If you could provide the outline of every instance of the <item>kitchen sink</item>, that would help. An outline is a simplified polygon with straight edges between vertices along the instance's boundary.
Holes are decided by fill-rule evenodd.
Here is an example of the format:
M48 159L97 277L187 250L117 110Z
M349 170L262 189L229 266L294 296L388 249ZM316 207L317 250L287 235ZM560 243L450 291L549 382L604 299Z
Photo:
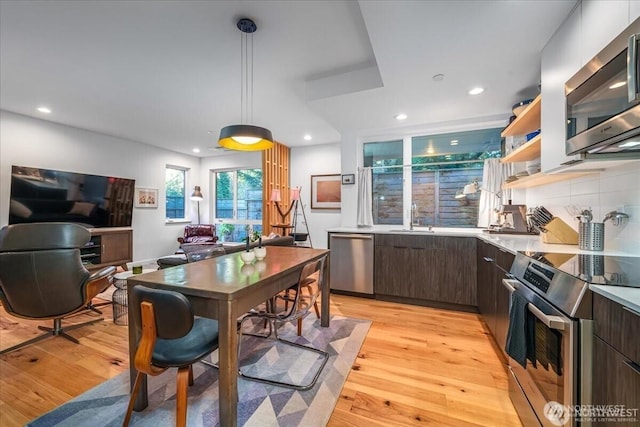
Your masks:
M395 232L408 233L417 234L421 233L430 234L434 234L436 230L418 229L412 229L414 230L408 229L393 229L395 230L390 230L390 232Z

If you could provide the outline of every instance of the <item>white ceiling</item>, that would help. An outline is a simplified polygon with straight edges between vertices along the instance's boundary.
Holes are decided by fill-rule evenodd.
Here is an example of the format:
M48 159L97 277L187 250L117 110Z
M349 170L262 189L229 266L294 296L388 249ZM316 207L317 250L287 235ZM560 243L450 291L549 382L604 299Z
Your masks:
M361 134L390 133L412 127L499 117L508 120L511 104L537 94L541 49L574 6L576 0L418 1L310 1L4 1L0 1L0 105L2 109L192 154L193 147L201 148L200 156L216 155L217 137L221 127L240 122L240 34L235 25L240 17L251 17L259 27L254 36L254 124L271 128L275 139L291 147L339 142L342 131L356 131ZM477 85L487 88L483 94L472 97L466 91ZM45 116L35 110L38 105L46 105L54 112ZM400 124L392 116L403 111L410 117ZM445 74L444 81L434 82L432 75ZM302 139L307 132L314 137L310 142Z

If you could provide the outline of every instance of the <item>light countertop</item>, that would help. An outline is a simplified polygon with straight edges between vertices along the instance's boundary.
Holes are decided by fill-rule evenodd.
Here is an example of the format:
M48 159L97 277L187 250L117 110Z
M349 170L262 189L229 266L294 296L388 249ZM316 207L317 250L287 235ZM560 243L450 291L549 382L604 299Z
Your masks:
M386 234L452 236L461 237L476 237L481 239L510 252L515 253L519 251L532 252L548 252L578 254L587 254L608 255L640 257L640 253L635 254L623 251L611 249L606 249L603 251L592 251L580 250L578 245L558 244L543 243L538 235L521 235L490 233L483 233L483 230L478 228L454 228L434 227L430 233L426 227L417 227L413 230L403 230L401 226L376 226L368 228L350 227L344 227L334 228L327 230L330 233Z
M555 244L543 243L538 235L520 235L483 233L482 229L472 228L444 228L434 227L430 233L426 228L417 228L413 230L403 230L401 226L376 226L370 228L344 227L329 229L329 233L387 234L430 235L441 236L476 237L507 251L514 253L519 251L530 252L547 252L577 254L590 254L624 256L639 257L640 263L640 253L631 253L618 250L606 249L602 251L592 251L580 250L578 245ZM590 289L612 300L640 313L640 288L600 285L590 285Z
M640 288L634 288L617 286L597 285L590 285L589 288L593 291L605 297L631 309L640 314Z

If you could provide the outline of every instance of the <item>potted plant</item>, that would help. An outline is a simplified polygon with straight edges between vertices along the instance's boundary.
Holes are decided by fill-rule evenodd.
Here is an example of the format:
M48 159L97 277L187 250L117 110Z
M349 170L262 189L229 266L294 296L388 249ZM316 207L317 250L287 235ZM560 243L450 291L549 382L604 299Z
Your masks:
M235 227L233 224L229 224L225 223L225 224L220 225L220 231L222 234L222 240L226 242L226 241L230 241L230 237L233 233L235 229Z

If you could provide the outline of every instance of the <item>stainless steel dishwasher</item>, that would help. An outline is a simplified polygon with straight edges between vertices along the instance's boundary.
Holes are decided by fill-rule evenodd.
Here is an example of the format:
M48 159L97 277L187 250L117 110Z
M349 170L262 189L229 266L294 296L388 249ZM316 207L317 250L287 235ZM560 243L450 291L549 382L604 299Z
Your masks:
M355 293L372 295L374 293L373 284L374 238L372 234L357 234L329 233L330 261L330 286L332 290L343 291L346 293Z

